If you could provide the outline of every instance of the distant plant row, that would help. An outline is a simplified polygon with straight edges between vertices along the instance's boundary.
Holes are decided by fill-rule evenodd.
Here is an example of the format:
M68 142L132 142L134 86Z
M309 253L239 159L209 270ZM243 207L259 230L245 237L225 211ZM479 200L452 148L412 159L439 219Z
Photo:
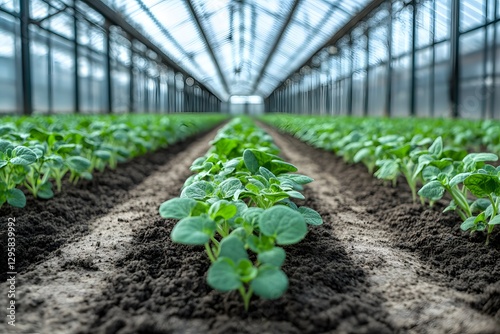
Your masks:
M194 115L190 114L174 115L150 115L82 116L65 116L3 117L0 126L0 207L6 202L15 207L23 208L26 204L26 198L23 189L29 191L36 198L49 199L53 197L55 192L61 192L64 177L69 174L69 181L75 183L82 179L91 179L93 170L103 171L106 167L115 168L118 163L168 145L215 125L224 118L219 115Z
M267 122L316 147L332 151L341 156L347 163L363 163L377 178L390 181L395 184L401 174L410 187L414 203L419 197L423 205L426 199L432 204L448 193L452 200L444 211L455 211L462 220L461 227L464 231L485 232L487 245L495 226L500 225L500 168L487 163L499 160L495 153L480 153L481 149L485 148L494 152L500 152L500 123L489 121L483 122L423 119L405 119L308 117L298 116L270 115L262 119Z
M285 251L281 246L295 244L304 238L307 232L307 225L319 225L323 222L321 216L311 208L297 205L291 199L305 199L301 193L303 185L313 181L310 177L295 173L298 169L278 156L279 150L274 144L271 137L247 118L236 118L219 131L206 155L195 160L190 169L196 173L186 180L180 196L164 202L159 209L161 216L178 220L171 233L172 241L184 244L204 246L211 265L207 274L207 281L210 286L222 292L237 291L241 294L246 310L253 294L268 299L279 298L288 288L288 278L281 268L285 260Z

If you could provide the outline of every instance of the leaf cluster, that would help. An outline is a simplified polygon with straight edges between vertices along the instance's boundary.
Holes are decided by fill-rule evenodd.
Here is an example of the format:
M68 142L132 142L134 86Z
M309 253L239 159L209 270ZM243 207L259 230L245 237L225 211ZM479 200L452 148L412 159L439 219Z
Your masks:
M171 238L175 242L191 245L203 245L212 264L207 274L207 281L210 286L222 292L240 291L246 310L249 306L250 299L254 293L262 298L273 299L280 297L288 288L288 278L281 268L285 260L284 246L297 243L304 238L307 232L307 225L322 225L322 217L311 208L296 205L291 199L304 199L302 193L303 185L313 181L307 176L295 173L298 169L278 156L279 150L273 143L271 137L247 118L235 118L222 129L211 143L212 146L205 156L195 160L191 168L196 173L187 180L180 196L164 202L159 209L161 217L179 220L171 232Z

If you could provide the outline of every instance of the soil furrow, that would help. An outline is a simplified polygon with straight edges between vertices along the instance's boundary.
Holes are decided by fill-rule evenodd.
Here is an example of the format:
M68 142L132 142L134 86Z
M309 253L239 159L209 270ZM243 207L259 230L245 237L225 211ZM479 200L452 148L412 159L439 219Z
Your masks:
M72 243L66 244L45 261L31 268L25 273L17 276L17 321L15 331L20 332L58 333L65 334L72 333L79 327L94 320L92 304L96 298L102 294L107 285L107 279L115 274L117 261L130 251L130 243L135 232L147 221L157 219L159 204L171 197L177 196L183 183L190 173L189 167L194 159L205 153L208 148L208 142L215 136L216 128L198 139L175 156L128 193L126 201L112 208L108 213L89 222L90 233ZM7 322L1 322L0 333L7 330ZM8 291L4 282L0 287L1 291ZM6 309L3 303L1 309Z
M299 167L299 172L313 177L316 181L310 184L305 197L311 199L308 204L323 214L326 224L332 224L332 231L347 251L349 258L365 272L370 294L381 295L383 301L382 306L388 315L387 320L397 331L420 333L500 333L499 322L492 318L479 312L471 307L474 297L463 292L459 292L446 286L446 278L424 263L413 253L397 248L388 236L387 229L379 219L370 213L371 209L358 202L353 193L357 191L337 178L343 174L334 174L328 164L333 163L332 158L318 159L318 153L314 156L310 154L314 149L289 136L280 134L276 131L266 127L275 140L286 160ZM325 157L330 154L324 151ZM335 260L330 265L335 266Z

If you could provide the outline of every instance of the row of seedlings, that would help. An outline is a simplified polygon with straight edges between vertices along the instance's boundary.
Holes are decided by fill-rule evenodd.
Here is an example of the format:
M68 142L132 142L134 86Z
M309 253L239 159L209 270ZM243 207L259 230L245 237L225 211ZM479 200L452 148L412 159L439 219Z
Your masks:
M272 116L265 119L281 129L317 147L333 151L349 163L363 163L377 178L391 181L394 185L401 174L410 187L414 203L419 195L422 204L427 200L432 204L448 193L452 199L444 211L455 211L461 219L461 229L472 233L478 231L485 232L487 245L495 227L500 224L500 168L486 163L497 161L498 155L491 153L469 153L461 146L453 145L459 141L457 127L435 127L429 127L430 120L415 120L402 131L401 120L382 120L357 118L351 119L340 118L329 121L323 118L283 117ZM432 137L432 133L442 133L442 137ZM304 127L304 121L315 126ZM449 143L444 144L443 137Z
M176 142L215 125L222 120L224 116L214 115L200 117L196 115L177 115L173 116L157 115L79 116L29 117L5 117L0 127L0 208L5 202L14 207L23 208L26 204L26 198L22 188L27 189L35 198L48 199L54 197L54 191L61 192L63 178L69 174L69 181L76 183L82 178L91 179L93 170L103 170L107 167L114 169L119 163Z
M274 145L271 137L247 118L235 118L219 131L206 155L195 160L190 169L196 173L187 179L179 197L168 200L161 205L159 210L162 217L179 219L171 233L171 239L178 243L204 246L211 265L207 274L207 282L213 288L222 292L239 291L243 300L245 310L248 310L250 301L253 294L266 299L276 299L283 295L288 286L288 278L281 268L285 260L285 251L281 246L295 244L302 240L307 232L307 225L319 225L323 223L321 216L311 208L297 205L291 199L305 199L301 193L303 185L313 181L310 177L295 173L298 168L278 157L279 149Z

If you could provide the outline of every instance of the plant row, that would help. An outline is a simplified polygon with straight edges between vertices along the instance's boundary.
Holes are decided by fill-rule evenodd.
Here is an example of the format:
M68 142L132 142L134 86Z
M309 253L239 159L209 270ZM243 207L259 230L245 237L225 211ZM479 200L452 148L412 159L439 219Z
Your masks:
M414 203L419 197L423 205L426 199L431 205L448 193L452 200L444 211L454 211L462 218L461 228L472 233L478 231L486 232L486 244L496 225L500 225L500 168L487 163L498 160L498 155L491 153L468 153L462 142L463 134L479 123L471 122L468 130L465 126L469 123L440 120L398 119L301 117L277 115L264 117L265 121L307 142L316 147L333 151L349 163L363 163L377 178L396 183L398 178L402 175L410 187ZM472 145L496 147L481 140L481 145L470 136ZM479 125L484 129L487 123L492 129L498 125L493 122L486 122ZM490 132L490 139L500 136L500 132ZM435 133L442 134L436 137Z
M219 131L206 155L195 160L190 169L196 173L187 179L179 197L168 200L161 205L159 211L162 217L179 219L171 233L172 241L184 244L204 246L211 265L207 274L207 282L213 288L221 292L237 291L241 294L247 311L253 293L265 299L279 298L288 288L288 278L281 268L285 260L285 251L281 246L297 243L304 238L307 232L307 225L322 225L322 218L317 212L308 207L296 205L291 199L303 200L303 185L313 181L310 177L295 173L298 168L278 157L279 149L274 145L271 137L247 118L235 118Z
M26 198L22 188L26 189L36 198L49 199L53 197L55 192L61 192L63 178L68 175L71 182L75 183L82 178L91 179L93 170L103 171L106 167L114 168L121 162L173 143L214 125L224 118L216 115L205 116L195 115L132 115L110 116L61 116L47 117L4 117L0 126L0 207L6 202L15 207L23 208L26 204Z

